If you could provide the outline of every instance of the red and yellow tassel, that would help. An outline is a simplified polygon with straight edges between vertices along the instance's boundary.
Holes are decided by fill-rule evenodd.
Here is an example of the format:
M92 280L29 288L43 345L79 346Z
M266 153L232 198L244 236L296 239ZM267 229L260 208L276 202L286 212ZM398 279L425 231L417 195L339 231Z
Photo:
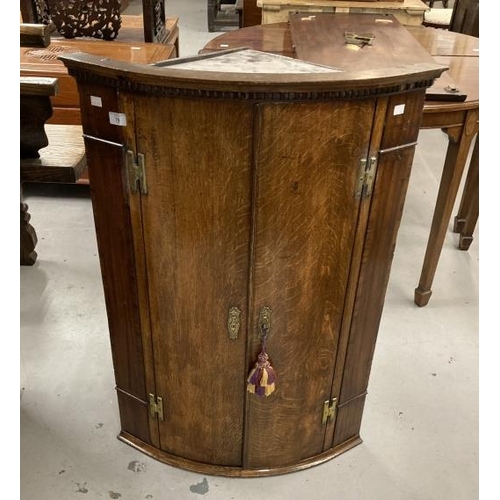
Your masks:
M269 360L269 357L265 349L264 343L261 351L258 356L258 359L250 373L247 379L247 391L260 396L268 396L275 391L275 387L276 373Z

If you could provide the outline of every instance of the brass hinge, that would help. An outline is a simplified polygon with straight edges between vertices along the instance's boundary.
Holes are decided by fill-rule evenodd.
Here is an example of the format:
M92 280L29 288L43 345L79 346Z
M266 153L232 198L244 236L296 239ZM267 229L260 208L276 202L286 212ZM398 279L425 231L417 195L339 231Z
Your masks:
M335 397L330 403L330 400L325 401L323 407L322 424L325 425L327 424L329 420L333 420L335 417L337 405L337 400Z
M163 406L163 401L161 397L155 397L155 395L150 393L149 396L149 407L150 417L155 418L157 414L160 421L164 421Z
M134 154L132 150L127 150L127 170L128 174L129 186L130 191L135 192L140 190L142 194L147 194L147 187L145 165L145 159L144 154L140 153L137 156L137 162Z
M360 160L360 166L359 170L358 179L355 192L355 198L360 198L364 195L366 197L370 196L372 192L373 185L375 174L375 170L377 162L377 158L373 155L369 160L365 159Z

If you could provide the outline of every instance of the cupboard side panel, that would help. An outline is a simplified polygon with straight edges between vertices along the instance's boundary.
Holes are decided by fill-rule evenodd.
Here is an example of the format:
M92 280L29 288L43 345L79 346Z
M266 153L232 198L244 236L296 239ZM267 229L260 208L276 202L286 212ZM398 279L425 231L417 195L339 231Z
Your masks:
M86 138L85 143L95 226L107 313L112 354L116 384L121 389L145 401L145 382L138 295L135 268L134 248L128 200L124 185L124 148L120 145L102 141L94 138Z
M366 395L360 395L360 396L339 406L337 410L334 439L333 447L337 446L359 436L359 433Z
M260 110L256 172L257 179L254 284L254 303L251 320L248 371L252 368L260 348L257 324L260 308L268 305L272 310L272 325L267 344L269 356L277 374L276 392L265 398L247 393L247 415L245 467L276 467L294 463L322 453L324 448L325 427L322 423L323 403L330 398L335 361L360 202L354 196L360 160L367 155L374 110L374 101L349 102L283 105L261 105Z
M373 192L355 306L352 321L340 398L340 404L366 392L381 317L399 228L415 150L415 142L418 136L423 100L423 91L404 96L395 96L390 99L381 150L379 154L377 172ZM406 102L404 115L395 114L395 106L402 103L402 99ZM398 140L397 129L402 132Z
M247 103L139 97L135 101L138 151L144 154L147 172L148 194L141 197L155 366L157 395L163 398L165 421L160 423L161 450L174 455L206 464L241 466L244 407L244 387L250 228L251 167L253 122L252 106ZM228 315L230 307L238 307L241 312L239 335L231 340L228 330Z

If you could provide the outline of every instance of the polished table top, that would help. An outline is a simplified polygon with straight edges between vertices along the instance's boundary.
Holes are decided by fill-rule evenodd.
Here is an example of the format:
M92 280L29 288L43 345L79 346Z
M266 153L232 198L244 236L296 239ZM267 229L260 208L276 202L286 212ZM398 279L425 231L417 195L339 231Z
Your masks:
M45 48L20 47L20 65L21 73L29 71L53 71L67 73L65 66L58 58L59 55L78 52L88 53L125 61L145 64L168 59L174 48L170 45L139 42L127 43L115 41L107 41L96 39L75 39L53 38L49 46Z
M433 101L426 101L424 108L424 113L442 112L448 110L474 108L479 106L479 39L471 36L428 27L412 27L406 26L406 28L437 62L449 67L449 74L455 82L467 95L465 102ZM204 53L246 46L254 49L293 57L297 57L292 41L289 23L276 23L248 27L225 33L209 41L199 53ZM439 78L433 86L441 85Z
M107 41L96 39L85 39L79 38L75 39L53 38L47 48L20 47L20 76L40 76L58 78L59 92L52 100L54 111L49 123L68 124L80 124L79 97L75 80L68 75L66 67L58 57L65 54L76 53L87 53L118 60L146 64L167 60L175 55L175 49L174 45L159 44L140 42L127 43L115 41Z

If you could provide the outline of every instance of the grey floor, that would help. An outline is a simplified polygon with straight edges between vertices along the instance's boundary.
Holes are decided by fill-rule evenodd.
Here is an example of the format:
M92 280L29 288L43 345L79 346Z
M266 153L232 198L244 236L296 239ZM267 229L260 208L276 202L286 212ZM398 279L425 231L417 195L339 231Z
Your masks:
M106 316L90 200L87 187L26 185L25 194L39 238L37 264L20 268L20 492L22 500L116 499L194 500L198 498L225 500L269 499L356 500L473 500L478 498L478 460L479 226L469 252L458 251L456 235L448 231L433 287L433 295L427 308L419 308L413 304L413 292L419 277L447 141L442 131L421 131L376 348L362 428L363 444L333 460L302 472L268 478L232 479L198 474L167 466L147 457L116 439L119 425ZM205 0L167 0L169 15L179 15L181 55L193 54L218 33L207 33Z

